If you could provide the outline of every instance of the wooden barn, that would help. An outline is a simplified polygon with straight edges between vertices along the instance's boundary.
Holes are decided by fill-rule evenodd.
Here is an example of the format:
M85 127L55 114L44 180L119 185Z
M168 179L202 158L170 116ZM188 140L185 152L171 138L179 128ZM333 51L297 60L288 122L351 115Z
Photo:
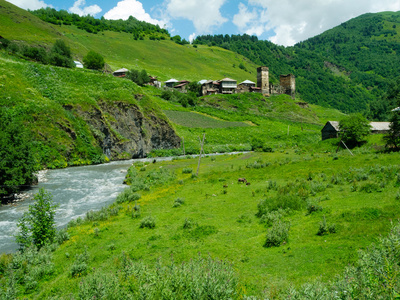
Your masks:
M339 122L337 121L328 121L322 129L321 131L322 139L323 140L331 138L337 138L340 130L339 129ZM390 122L370 122L371 129L371 133L374 134L383 134L388 133L389 129Z
M323 140L332 138L336 138L338 137L339 129L339 122L337 121L328 121L322 129L321 131L322 139Z

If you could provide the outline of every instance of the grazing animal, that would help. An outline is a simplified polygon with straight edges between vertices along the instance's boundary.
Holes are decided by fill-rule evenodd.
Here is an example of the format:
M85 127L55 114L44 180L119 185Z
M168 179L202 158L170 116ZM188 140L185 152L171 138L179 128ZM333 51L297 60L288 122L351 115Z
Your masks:
M244 178L238 178L238 183L245 183L248 181Z
M247 186L251 184L250 182L246 182L246 184Z

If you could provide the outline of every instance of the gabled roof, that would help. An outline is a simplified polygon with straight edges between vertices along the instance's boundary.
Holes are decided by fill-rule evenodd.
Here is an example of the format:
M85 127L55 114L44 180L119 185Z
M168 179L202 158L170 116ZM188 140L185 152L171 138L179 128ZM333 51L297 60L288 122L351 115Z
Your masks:
M335 130L339 132L340 131L339 128L339 122L337 121L329 121L325 124L324 129L327 125L331 125Z
M390 123L391 122L370 122L371 128L371 130L376 131L386 131L390 129L389 127Z
M178 82L178 80L172 78L172 79L167 80L169 81L165 81L165 83L174 83Z
M225 78L220 81L223 82L221 81L228 82L226 81L230 82L238 82L236 80L228 78Z
M112 73L122 73L130 71L129 70L125 68L121 68L121 69L115 71Z
M255 83L249 80L246 80L240 83L241 84L255 84Z
M202 85L203 84L208 82L209 81L204 79L197 82Z

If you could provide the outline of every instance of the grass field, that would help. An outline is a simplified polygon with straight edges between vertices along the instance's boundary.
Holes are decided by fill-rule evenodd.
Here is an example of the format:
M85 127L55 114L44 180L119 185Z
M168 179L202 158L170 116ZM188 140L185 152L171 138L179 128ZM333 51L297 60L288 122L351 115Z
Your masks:
M118 274L121 263L121 253L152 268L161 260L165 264L186 262L199 256L220 259L233 263L234 272L239 277L238 294L261 296L266 290L276 296L290 285L298 286L315 280L328 281L357 259L359 249L365 249L381 235L386 233L400 212L398 203L400 182L398 161L399 154L368 154L352 156L343 150L336 154L324 153L332 148L328 143L320 143L321 150L313 154L297 154L293 151L263 154L259 153L250 153L239 155L210 156L202 159L199 176L193 176L197 166L197 159L182 159L147 165L140 162L131 168L131 192L139 195L134 202L121 202L113 206L120 212L103 220L87 217L86 221L77 221L68 231L71 238L54 252L52 261L55 266L54 273L42 279L37 289L27 293L29 298L59 297L63 295L78 295L80 283L93 274ZM278 218L290 223L289 240L280 246L270 248L264 247L267 233L273 230L268 221L275 206L286 211ZM87 256L87 268L84 273L71 277L71 269L76 262L75 257L85 252ZM318 236L317 232L323 219L330 225L335 225L335 233ZM270 209L267 217L259 218L260 204L264 201ZM151 218L156 226L152 229L139 227L146 218ZM250 185L238 183L238 177L245 177ZM140 205L140 215L135 214L134 205ZM122 279L120 288L125 289L129 284Z

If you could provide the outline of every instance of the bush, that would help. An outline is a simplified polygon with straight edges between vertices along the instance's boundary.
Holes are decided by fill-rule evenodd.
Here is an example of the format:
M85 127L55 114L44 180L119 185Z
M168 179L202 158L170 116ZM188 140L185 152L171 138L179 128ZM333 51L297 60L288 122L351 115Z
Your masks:
M189 168L183 168L182 173L183 174L192 174L193 170L194 169L187 167Z
M76 259L74 263L73 263L71 267L70 272L71 277L78 277L83 276L87 274L88 266L87 264L88 262L89 257L86 249L85 250L82 254L76 255Z
M178 207L184 204L184 199L182 198L179 198L175 199L173 206L174 207Z
M315 201L316 200L312 201L308 201L307 204L307 214L309 215L315 212L318 212L323 210L323 208L319 205L319 201Z
M65 43L63 40L56 40L56 41L51 50L49 56L49 62L53 65L61 67L74 68L75 64L72 58L72 54L70 49Z
M83 59L84 66L89 69L97 70L101 70L104 68L105 62L103 57L99 54L93 51L89 51L85 57Z
M355 146L365 139L365 137L369 135L371 131L371 127L368 120L363 116L358 113L356 114L352 114L345 118L339 121L339 126L340 132L339 134L342 140L347 143L351 146Z
M96 273L88 275L85 279L82 280L79 286L79 299L83 300L100 299L127 299L128 297L124 291L118 280L117 276L110 274L105 274L99 271L96 272Z
M56 234L55 215L55 210L57 206L53 204L52 195L41 188L37 194L32 198L35 200L34 204L29 206L29 210L24 213L23 217L19 220L17 225L20 231L16 236L16 240L21 250L27 248L32 243L39 249L48 243L53 243Z
M268 232L266 237L266 241L264 245L264 247L270 248L271 247L278 247L283 243L287 243L289 235L290 223L279 220L278 222L274 223L270 230Z
M148 74L147 74L146 70L142 70L140 71L133 69L131 69L128 73L127 71L126 77L134 82L138 85L140 86L144 86L145 84L149 83L150 79Z
M183 225L183 229L191 229L195 227L196 225L197 227L197 221L196 223L193 219L189 218L186 218Z
M332 233L336 233L336 225L334 224L327 224L325 216L324 216L322 221L319 226L319 231L318 229L317 235L321 236L326 235Z
M141 228L145 228L154 229L156 225L155 219L153 217L149 216L145 218L144 218L141 222L139 227Z

